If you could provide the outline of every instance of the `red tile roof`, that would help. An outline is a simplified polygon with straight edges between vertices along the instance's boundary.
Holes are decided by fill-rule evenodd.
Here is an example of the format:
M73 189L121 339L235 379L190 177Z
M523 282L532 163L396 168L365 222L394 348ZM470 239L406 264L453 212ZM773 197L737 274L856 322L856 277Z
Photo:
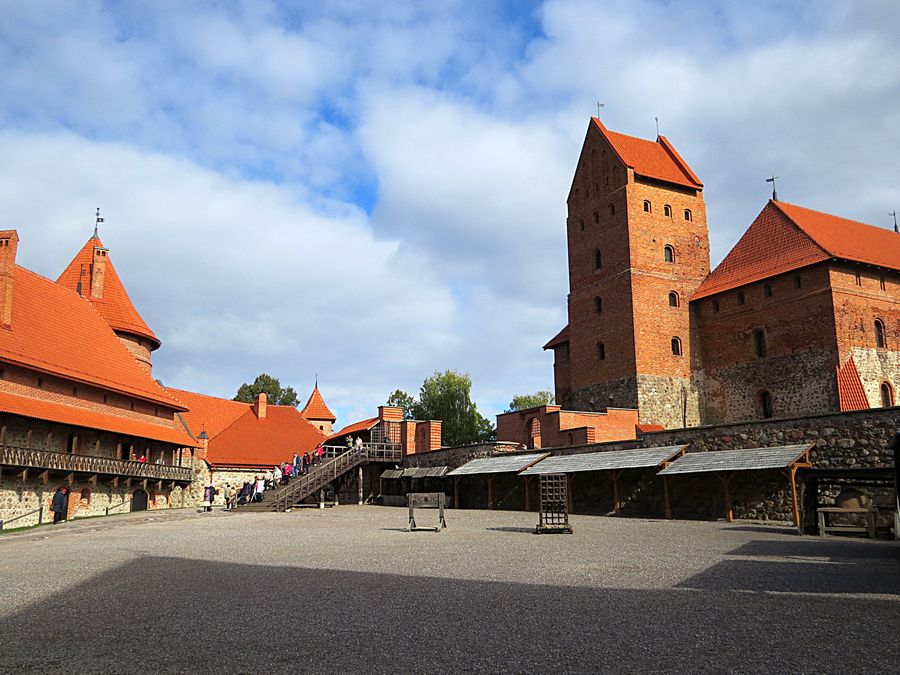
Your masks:
M839 406L839 411L865 410L870 408L861 379L852 356L843 367L837 366L836 371Z
M661 431L665 429L662 425L654 424L638 424L635 425L637 433L643 433Z
M364 420L348 425L342 429L330 435L326 440L329 441L352 433L371 430L379 421L379 417Z
M301 412L301 415L310 420L327 420L332 422L336 421L336 417L326 404L316 385L306 405Z
M0 411L17 415L69 425L100 430L175 444L180 447L194 447L198 444L187 434L181 424L172 420L160 420L160 424L130 419L75 406L35 399L0 391Z
M656 142L609 131L597 117L591 120L606 138L619 158L639 175L697 189L703 188L702 183L665 137L660 135Z
M211 439L216 436L252 408L252 404L235 401L167 387L168 392L188 408L187 412L182 413L182 417L195 438L202 432L205 431Z
M558 345L565 343L569 341L569 327L567 324L560 332L543 346L544 350L550 349Z
M91 237L76 255L57 280L56 282L77 293L80 281L82 288L81 296L88 300L114 330L134 334L147 339L153 343L153 349L160 347L160 341L138 313L128 295L112 263L111 259L107 257L103 288L103 299L91 299L91 271L94 249L103 245L99 238Z
M91 306L73 292L17 265L13 277L12 320L10 330L0 330L0 361L6 361L150 401L177 410L183 409L138 363L111 330L109 326Z
M208 446L207 461L215 467L271 468L277 464L290 460L295 452L301 454L311 451L324 441L324 435L298 412L294 406L267 406L266 419L259 419L253 411L249 410L221 432L210 439Z
M900 270L900 236L891 231L785 203L770 200L737 243L723 260L701 284L691 298L698 299L833 258L838 258Z

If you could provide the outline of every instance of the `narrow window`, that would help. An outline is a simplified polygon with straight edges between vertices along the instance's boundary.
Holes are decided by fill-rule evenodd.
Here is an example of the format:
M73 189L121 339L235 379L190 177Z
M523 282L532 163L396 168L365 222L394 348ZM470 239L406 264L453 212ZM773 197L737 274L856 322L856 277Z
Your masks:
M611 215L615 215L615 208L614 204L609 204L608 208L609 210L609 214Z
M679 307L679 297L677 292L673 291L668 293L669 307Z
M131 401L130 404L130 410L133 411L135 410L135 405L134 401Z
M77 386L73 386L72 389L72 396L77 398L78 396L78 388Z
M651 203L649 200L644 200L643 204L643 208L644 212L652 212L652 208Z
M802 279L800 275L795 275L794 278L794 284L796 289L798 289L802 288Z
M855 272L855 283L857 286L861 286L861 274L859 271Z
M107 394L103 394L103 404L108 404L109 401L108 396Z
M594 211L593 214L593 222L596 224L600 223L599 222L599 213L596 211Z
M601 297L598 296L594 298L594 308L596 313L602 313L603 306L603 302Z
M739 291L737 295L738 304L740 305L744 305L745 303L745 295L743 291Z
M685 208L684 213L684 219L687 221L692 221L692 214L690 210Z
M886 284L884 275L880 275L879 280L880 290L885 291L886 289Z
M764 293L765 297L772 297L773 293L773 290L772 285L768 283L764 285Z
M761 358L766 356L766 342L764 330L759 329L754 332L754 340L756 356Z
M675 253L674 248L670 245L666 245L664 249L664 256L665 262L670 263L675 263Z
M37 388L42 389L44 384L43 380L41 377L37 377L36 384Z
M601 252L598 248L595 252L595 270L599 270L602 266L602 256Z
M603 342L598 342L596 345L597 356L599 360L605 360L605 346Z
M580 220L579 222L580 230L583 231L585 230L585 224L583 220Z
M879 319L875 319L875 340L877 348L886 348L886 341L884 323Z
M664 204L664 216L669 217L673 216L672 215L672 209L670 205L666 204L665 206Z
M762 415L763 418L769 418L773 417L773 411L771 395L768 391L764 390L759 393L759 402Z
M672 354L676 356L682 356L682 347L681 340L677 337L673 337L671 340L671 344Z
M894 406L894 400L893 391L891 385L887 382L883 382L880 387L881 395L882 407L886 408Z
M713 302L712 300L712 311L717 314L720 310L720 304L718 300L714 300Z

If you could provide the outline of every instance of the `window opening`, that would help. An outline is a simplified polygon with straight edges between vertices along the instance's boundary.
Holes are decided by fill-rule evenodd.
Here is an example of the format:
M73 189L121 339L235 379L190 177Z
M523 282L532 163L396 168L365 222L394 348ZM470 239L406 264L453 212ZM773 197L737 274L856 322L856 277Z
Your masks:
M673 216L672 215L672 209L670 205L666 204L665 206L664 204L664 216L669 217Z
M761 358L766 356L766 345L765 334L763 330L755 330L754 333L754 340L756 356Z
M764 390L759 393L759 400L762 416L764 418L773 418L773 409L771 396L769 392Z
M594 308L596 313L602 313L603 306L603 302L601 297L598 296L594 298Z
M875 319L875 340L877 348L886 348L886 340L884 324L880 319Z
M889 382L883 382L880 387L881 395L882 407L886 408L894 406L894 401L893 390Z
M599 360L605 360L605 346L603 342L598 342L596 345L597 356Z
M675 253L674 248L670 245L666 245L664 248L664 256L665 262L670 263L675 263Z
M652 208L651 203L649 200L644 200L643 204L643 208L644 212L652 212Z
M671 344L672 354L676 356L682 356L682 347L681 340L677 337L673 337L671 340Z
M673 291L668 293L669 307L679 307L679 297L677 292Z

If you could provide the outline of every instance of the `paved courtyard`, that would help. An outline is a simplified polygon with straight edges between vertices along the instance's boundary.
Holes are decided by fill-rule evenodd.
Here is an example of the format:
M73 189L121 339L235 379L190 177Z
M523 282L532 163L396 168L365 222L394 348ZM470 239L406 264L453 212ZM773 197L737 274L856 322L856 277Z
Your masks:
M0 537L0 669L4 672L314 672L647 672L895 672L900 658L900 546L892 542L798 537L790 529L762 525L574 517L575 535L533 535L537 514L516 512L448 511L448 531L405 533L406 509L344 506L335 509L297 511L287 514L200 514L181 512L103 519ZM436 511L423 511L423 518L434 523Z

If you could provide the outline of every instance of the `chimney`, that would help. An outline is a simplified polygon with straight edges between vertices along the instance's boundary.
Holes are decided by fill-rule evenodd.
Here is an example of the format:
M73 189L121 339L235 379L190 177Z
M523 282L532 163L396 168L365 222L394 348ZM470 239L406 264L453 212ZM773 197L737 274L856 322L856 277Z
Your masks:
M260 392L257 397L253 405L253 413L260 419L266 419L267 396L264 392Z
M91 271L91 286L90 299L102 299L103 295L106 262L108 255L108 249L100 247L94 247Z
M15 230L0 231L0 327L11 330L13 294L13 282L18 240L18 236Z
M403 409L399 407L383 406L378 406L378 416L381 421L403 421Z

